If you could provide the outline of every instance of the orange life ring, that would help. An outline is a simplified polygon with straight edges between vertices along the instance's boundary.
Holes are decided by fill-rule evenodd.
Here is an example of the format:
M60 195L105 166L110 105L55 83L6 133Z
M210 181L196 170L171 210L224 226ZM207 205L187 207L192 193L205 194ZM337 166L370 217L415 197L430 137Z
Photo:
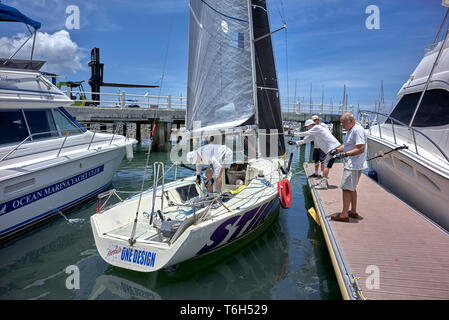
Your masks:
M282 208L286 208L287 209L291 207L292 200L291 195L291 190L290 183L288 179L284 179L284 180L278 182L278 195Z

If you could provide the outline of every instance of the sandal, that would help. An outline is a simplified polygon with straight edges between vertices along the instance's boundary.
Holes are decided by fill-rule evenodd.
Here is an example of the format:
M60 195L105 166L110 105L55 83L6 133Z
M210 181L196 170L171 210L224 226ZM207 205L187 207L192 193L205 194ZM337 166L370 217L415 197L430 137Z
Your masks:
M356 219L359 219L360 217L361 216L357 213L349 213L349 217Z
M349 217L340 217L340 215L335 215L337 216L331 216L331 220L345 222L349 222Z

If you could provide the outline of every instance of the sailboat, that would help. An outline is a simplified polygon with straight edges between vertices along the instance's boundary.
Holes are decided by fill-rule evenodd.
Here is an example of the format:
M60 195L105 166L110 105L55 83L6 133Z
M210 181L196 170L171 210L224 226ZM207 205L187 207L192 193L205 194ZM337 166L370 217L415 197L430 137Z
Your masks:
M186 131L192 139L213 135L218 138L223 134L232 138L224 141L243 141L241 150L234 150L236 162L223 172L221 190L208 193L203 180L199 185L194 176L164 183L164 168L162 163L154 163L154 184L152 188L114 205L91 216L91 224L97 249L102 258L111 265L140 272L152 272L165 268L173 267L182 262L200 257L228 246L250 236L262 233L278 216L280 206L289 207L291 198L289 181L292 175L290 171L291 155L287 162L277 78L268 13L266 0L219 0L191 0L189 4L190 13ZM235 184L237 178L244 181L243 186ZM184 143L183 147L190 147L190 143ZM159 177L163 182L158 186Z

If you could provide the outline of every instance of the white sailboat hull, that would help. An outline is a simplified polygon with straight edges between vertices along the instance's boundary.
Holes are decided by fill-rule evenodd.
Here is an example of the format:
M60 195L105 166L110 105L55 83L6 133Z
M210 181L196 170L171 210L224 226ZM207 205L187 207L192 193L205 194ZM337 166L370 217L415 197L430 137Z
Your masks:
M279 205L279 201L277 197L256 208L227 217L227 219L215 221L206 226L195 226L187 231L178 242L171 247L152 244L139 243L131 247L128 241L108 238L99 235L94 224L91 225L94 231L96 246L102 258L108 263L115 266L127 269L143 272L152 272L160 269L169 267L177 264L222 248L250 234L263 226L266 221L271 221L270 216L275 214L275 210ZM249 220L248 224L253 224L244 230L235 238L231 239L234 234L227 229L234 227L233 223L237 222L245 216L253 215L253 218Z
M221 207L206 220L191 224L173 241L162 241L152 229L147 216L139 215L136 231L136 242L131 246L128 240L131 236L134 218L137 207L138 195L104 212L91 216L91 224L98 252L105 261L114 266L142 272L153 272L209 253L218 250L251 234L273 221L279 202L277 187L277 182L281 180L277 176L268 188L260 181L255 179L248 185L247 189L255 188L259 190L246 193L250 200L231 199L225 204L230 212ZM181 181L176 181L166 185L167 190L178 185L194 183L196 177L190 177ZM142 204L149 208L148 202L152 197L152 192L147 192L142 199ZM246 196L243 192L238 195L241 199ZM286 178L290 179L291 175Z

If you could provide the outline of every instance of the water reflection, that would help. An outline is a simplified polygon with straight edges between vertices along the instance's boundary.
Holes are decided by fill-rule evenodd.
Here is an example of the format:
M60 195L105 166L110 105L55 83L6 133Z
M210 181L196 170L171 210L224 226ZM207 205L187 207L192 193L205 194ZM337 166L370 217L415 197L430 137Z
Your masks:
M105 275L100 276L96 281L104 288L108 288L110 294L115 294L121 297L131 294L133 298L139 299L143 288L147 289L146 295L164 299L271 299L270 290L285 277L288 264L288 244L285 235L282 231L279 223L275 222L269 229L254 242L237 252L231 255L222 252L217 256L208 259L200 258L184 264L180 264L177 270L173 274L163 270L153 274L143 274L112 267L108 268ZM101 299L103 293L99 292L97 284L90 296Z

